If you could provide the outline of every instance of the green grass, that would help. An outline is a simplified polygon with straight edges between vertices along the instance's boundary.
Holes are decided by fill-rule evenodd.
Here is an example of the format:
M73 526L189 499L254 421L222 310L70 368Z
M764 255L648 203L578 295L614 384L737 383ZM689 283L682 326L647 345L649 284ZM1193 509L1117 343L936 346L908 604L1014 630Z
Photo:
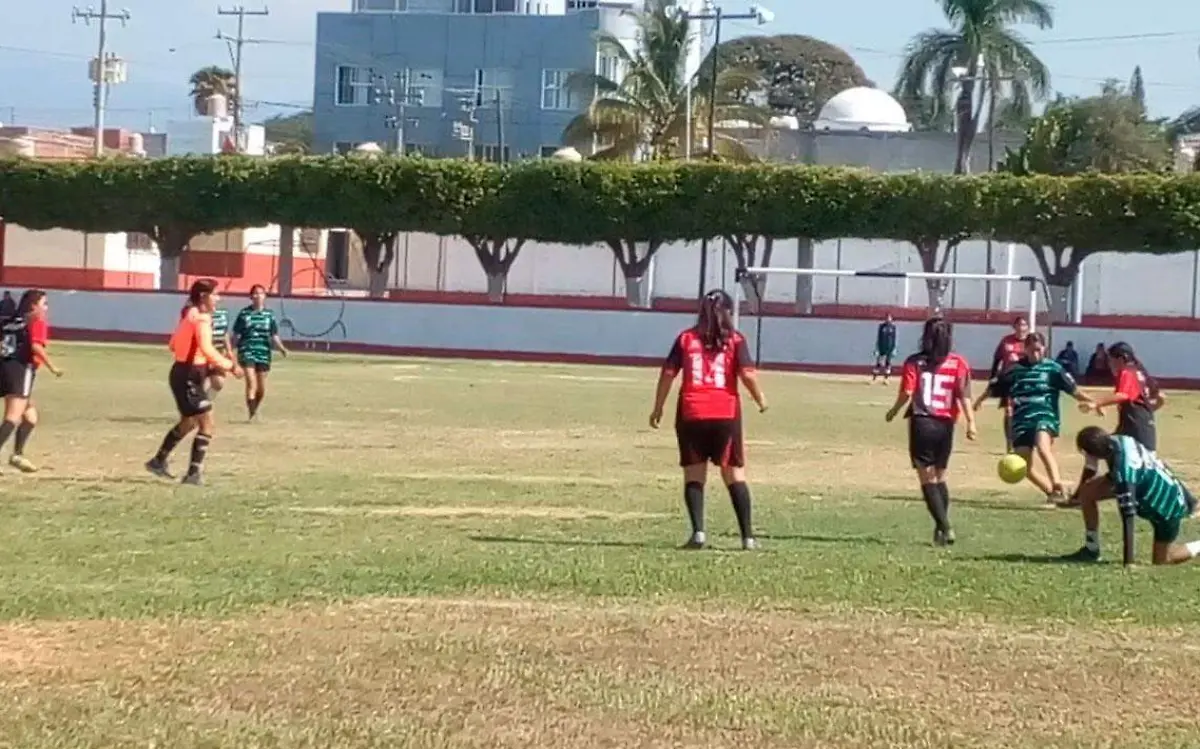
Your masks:
M772 410L746 417L761 553L740 553L727 499L715 480L708 495L715 550L693 554L675 550L686 534L673 433L646 427L654 376L650 370L306 356L278 362L260 424L246 424L237 381L220 395L207 487L198 490L155 479L140 468L172 421L161 350L69 345L61 355L67 378L40 377L36 395L44 420L28 450L43 471L29 477L4 469L0 522L0 687L13 698L0 707L0 746L393 746L734 745L750 740L770 746L1090 746L1116 735L1114 746L1200 744L1187 629L1199 619L1200 565L1166 569L1060 565L1046 559L1078 548L1083 534L1077 512L1047 510L1032 488L1003 486L994 475L1001 444L998 411L983 412L979 443L960 442L951 473L958 546L937 551L907 460L903 425L882 423L893 390L859 380L764 373ZM1183 475L1200 480L1200 455L1191 446L1198 397L1178 393L1160 419L1162 453ZM1105 548L1120 552L1115 511L1105 508ZM1065 474L1074 479L1081 462L1063 446ZM1071 413L1067 432L1095 419ZM1148 564L1149 536L1143 528L1139 546ZM1170 687L1172 711L1156 696Z

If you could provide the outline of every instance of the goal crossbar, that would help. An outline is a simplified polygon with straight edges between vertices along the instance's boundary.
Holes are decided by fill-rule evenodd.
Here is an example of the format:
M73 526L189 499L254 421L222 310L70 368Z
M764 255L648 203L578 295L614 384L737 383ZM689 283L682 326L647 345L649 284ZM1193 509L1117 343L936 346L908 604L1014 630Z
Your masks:
M792 276L889 279L906 280L978 281L1026 284L1029 291L1027 318L1031 332L1037 329L1038 315L1038 294L1039 288L1046 292L1044 281L1040 277L1029 275L974 273L867 270L774 267L751 266L738 268L735 273L736 282L733 289L735 327L740 324L740 310L742 298L742 281L749 277L775 275ZM761 335L762 315L758 314L757 319L756 349L761 350Z

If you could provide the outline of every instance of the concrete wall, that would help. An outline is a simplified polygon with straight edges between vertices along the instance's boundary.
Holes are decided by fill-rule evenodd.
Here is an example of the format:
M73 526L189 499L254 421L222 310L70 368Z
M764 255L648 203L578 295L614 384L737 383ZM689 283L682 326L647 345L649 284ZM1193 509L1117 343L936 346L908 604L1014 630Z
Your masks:
M656 363L664 356L678 330L693 324L693 315L676 313L407 303L345 299L288 298L272 300L271 306L279 312L284 335L296 344L311 343L322 348L397 354L624 363ZM51 292L52 332L59 337L164 343L176 320L182 295L153 292L79 292ZM835 372L866 371L877 321L789 317L764 318L760 345L765 366ZM1200 332L1060 326L1052 334L1056 348L1071 339L1082 353L1102 342L1129 341L1152 373L1177 385L1200 384ZM978 369L986 368L997 340L1008 330L1004 325L961 324L956 327L956 347ZM899 326L900 351L914 350L920 324L903 322ZM758 343L753 319L742 325L753 346Z

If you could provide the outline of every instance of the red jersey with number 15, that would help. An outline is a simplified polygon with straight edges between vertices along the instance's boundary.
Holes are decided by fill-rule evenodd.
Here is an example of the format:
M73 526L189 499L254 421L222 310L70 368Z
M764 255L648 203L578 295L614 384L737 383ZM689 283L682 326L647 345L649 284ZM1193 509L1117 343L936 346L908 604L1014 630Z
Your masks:
M908 415L956 421L960 413L959 398L970 399L970 388L971 370L966 360L958 354L950 353L943 361L936 365L923 354L918 353L908 358L903 365L901 383L902 390L912 397Z
M678 406L678 418L685 421L720 420L736 419L740 413L740 403L738 391L738 375L754 368L745 339L740 333L733 332L722 348L707 351L696 329L688 329L678 335L662 368L671 374L682 373L682 380Z

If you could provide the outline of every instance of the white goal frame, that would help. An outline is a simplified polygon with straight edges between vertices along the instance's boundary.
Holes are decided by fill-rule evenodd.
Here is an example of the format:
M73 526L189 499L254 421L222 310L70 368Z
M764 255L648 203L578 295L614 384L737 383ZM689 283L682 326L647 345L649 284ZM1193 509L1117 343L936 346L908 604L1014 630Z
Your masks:
M740 310L742 298L742 281L751 276L764 277L772 275L804 277L872 278L898 280L931 280L939 279L948 281L969 280L1027 285L1029 296L1026 314L1031 332L1037 330L1039 308L1038 301L1039 289L1046 293L1044 280L1036 276L1026 275L974 273L946 273L837 269L770 267L753 266L736 269L733 292L735 328L740 326ZM755 349L755 360L758 364L761 358L762 318L761 306L756 316Z

